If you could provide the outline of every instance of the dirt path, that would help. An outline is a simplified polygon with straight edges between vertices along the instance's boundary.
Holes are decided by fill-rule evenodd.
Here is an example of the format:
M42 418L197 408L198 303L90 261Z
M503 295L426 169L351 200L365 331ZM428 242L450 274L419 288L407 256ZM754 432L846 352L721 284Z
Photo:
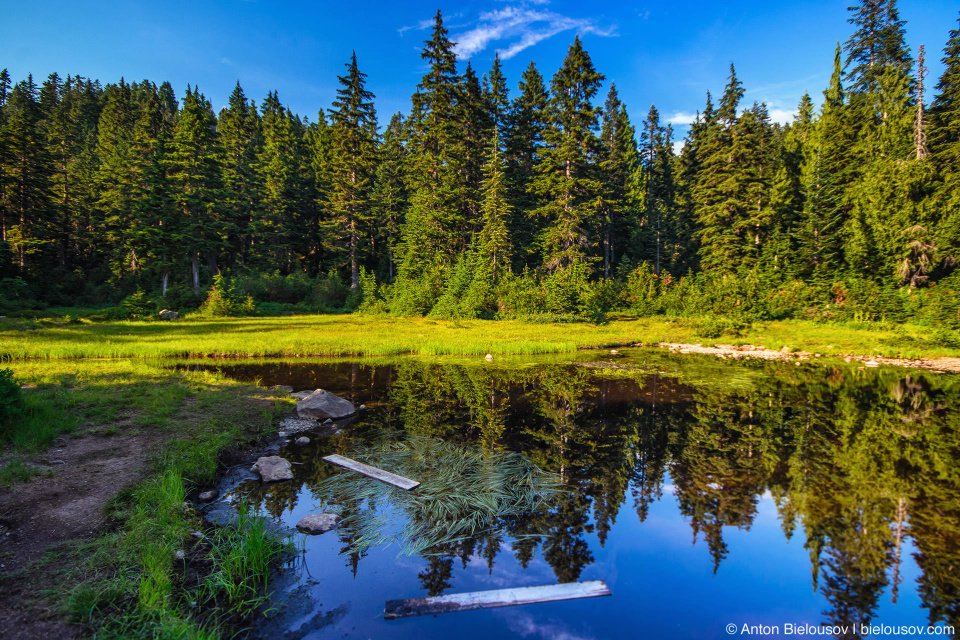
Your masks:
M658 346L668 348L671 352L704 354L733 359L754 358L769 360L796 361L814 360L823 357L824 354L801 351L791 352L785 349L780 351L767 349L761 346L747 345L736 346L719 344L710 348L697 344L669 343L659 343ZM829 354L830 356L843 358L847 362L857 361L864 363L864 367L876 367L882 365L891 365L912 368L928 369L940 372L960 373L960 358L943 357L939 358L911 359L890 358L877 356L868 356Z
M27 482L0 489L0 629L5 640L67 638L75 638L79 630L65 622L41 595L60 570L55 559L39 568L30 566L46 552L67 541L93 539L107 527L104 508L109 500L121 490L145 478L148 458L164 438L164 434L121 435L107 437L96 435L62 436L35 462L44 472Z

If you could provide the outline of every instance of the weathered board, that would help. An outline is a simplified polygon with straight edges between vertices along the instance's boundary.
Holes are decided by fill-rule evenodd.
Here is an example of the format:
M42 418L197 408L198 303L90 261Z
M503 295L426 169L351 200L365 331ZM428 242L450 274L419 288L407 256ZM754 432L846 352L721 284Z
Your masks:
M406 490L410 490L420 485L420 482L415 481L383 470L339 455L334 454L322 458L328 462L349 469L370 477Z
M421 615L429 615L459 611L549 602L612 595L609 589L602 579L584 582L472 592L431 597L386 601L384 619L390 619Z

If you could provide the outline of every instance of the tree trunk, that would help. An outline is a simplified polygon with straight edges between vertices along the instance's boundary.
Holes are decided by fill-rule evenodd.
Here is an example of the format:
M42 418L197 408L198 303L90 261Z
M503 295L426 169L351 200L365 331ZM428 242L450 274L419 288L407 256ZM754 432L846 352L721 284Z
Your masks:
M165 296L168 289L169 281L169 273L165 270L162 275L162 295Z
M191 265L193 285L195 293L200 295L199 266L199 253L195 250L191 252Z
M356 290L359 286L359 273L357 255L357 236L356 221L352 220L350 224L350 251L351 273L351 290Z
M205 256L209 270L210 270L211 276L215 276L221 274L217 264L216 257L213 253L209 252L205 252Z

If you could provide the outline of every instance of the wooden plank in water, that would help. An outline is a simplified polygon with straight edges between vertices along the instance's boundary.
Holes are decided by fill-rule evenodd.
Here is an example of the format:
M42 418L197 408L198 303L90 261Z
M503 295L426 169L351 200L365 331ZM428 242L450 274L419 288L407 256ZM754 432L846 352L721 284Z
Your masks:
M410 490L420 485L418 482L348 458L335 454L324 457L323 460L359 473L406 490Z
M602 579L584 582L504 589L444 595L436 597L417 598L386 601L384 618L388 620L403 617L519 605L587 598L612 595L609 589Z

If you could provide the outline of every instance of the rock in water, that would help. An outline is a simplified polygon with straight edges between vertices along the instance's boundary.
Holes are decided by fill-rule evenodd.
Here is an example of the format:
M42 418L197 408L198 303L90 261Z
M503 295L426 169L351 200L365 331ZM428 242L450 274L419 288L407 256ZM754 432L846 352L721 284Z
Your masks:
M321 389L318 389L311 394L297 403L297 410L299 418L309 418L317 420L331 419L335 420L355 414L356 410L352 403L340 397Z
M306 516L297 523L296 527L299 531L310 534L322 534L335 528L342 518L337 514L325 513L323 514L314 514Z
M202 503L207 503L213 501L219 497L219 492L216 488L202 493L198 497L198 501Z
M269 482L293 479L292 467L288 461L278 456L260 457L257 462L250 469L260 474L261 478L264 482Z

